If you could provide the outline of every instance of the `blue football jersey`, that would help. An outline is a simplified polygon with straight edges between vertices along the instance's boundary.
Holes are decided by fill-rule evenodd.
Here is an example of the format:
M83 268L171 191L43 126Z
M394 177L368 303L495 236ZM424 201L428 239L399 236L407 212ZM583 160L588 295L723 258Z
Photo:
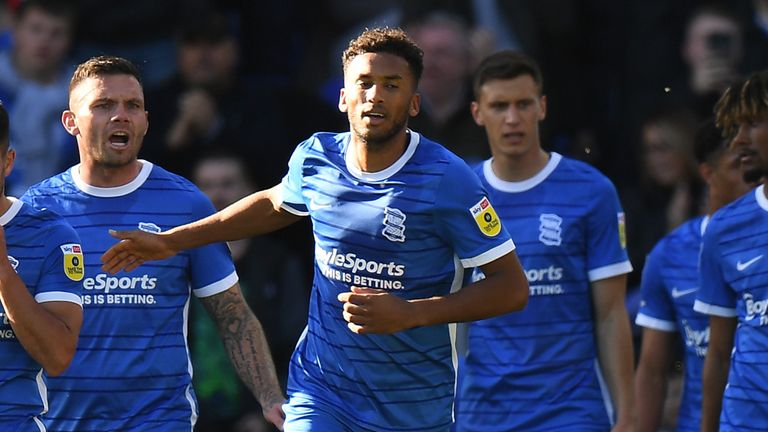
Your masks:
M694 309L705 314L726 317L736 317L738 323L735 334L727 385L723 397L720 425L720 431L768 430L768 369L765 364L768 353L768 255L768 201L764 194L764 186L761 186L715 213L704 235L700 264L701 278Z
M4 227L9 261L35 300L39 303L54 301L81 304L81 281L84 275L82 261L83 253L78 235L61 217L49 211L37 210L19 200L9 197L13 205L0 218L0 224ZM45 431L41 417L48 409L47 380L41 366L28 354L16 337L2 305L0 305L0 386L0 431Z
M80 235L83 241L86 276L83 280L84 321L75 358L66 373L49 381L51 408L45 420L50 429L58 431L124 431L191 430L197 417L197 405L191 382L192 369L188 354L187 337L188 310L191 292L200 298L224 291L236 283L237 277L226 244L216 244L186 251L166 260L149 262L129 273L107 274L101 271L100 256L117 241L108 234L108 229L128 230L135 229L158 232L205 217L215 211L208 200L191 182L142 160L142 169L136 179L123 186L112 188L97 188L84 183L76 166L31 188L22 198L37 207L50 209L62 215Z
M523 311L470 323L468 330L468 349L458 393L457 431L567 431L608 431L613 417L611 401L599 369L590 282L628 273L631 269L624 243L624 216L615 189L608 179L588 165L552 153L549 162L536 176L521 182L507 182L495 177L489 159L476 168L504 224L519 246L518 255L525 270L530 288L528 305Z
M328 410L352 430L399 431L445 431L450 427L455 383L455 325L433 325L385 335L358 335L348 329L337 295L355 286L383 289L406 300L447 295L460 287L464 268L483 265L513 251L514 244L502 226L477 178L463 161L436 143L410 131L410 141L404 154L390 168L374 173L361 172L349 150L350 134L316 134L298 146L289 163L289 171L282 182L283 208L295 214L311 216L315 241L315 274L310 303L308 325L291 360L288 388L289 398L288 423L292 403Z
M709 339L709 327L708 316L694 311L693 307L699 284L698 260L701 248L702 234L709 218L699 217L685 223L659 241L646 259L641 282L641 304L636 320L637 325L660 331L669 332L679 332L685 345L684 368L685 374L683 394L678 414L677 431L700 431L701 416L703 364Z

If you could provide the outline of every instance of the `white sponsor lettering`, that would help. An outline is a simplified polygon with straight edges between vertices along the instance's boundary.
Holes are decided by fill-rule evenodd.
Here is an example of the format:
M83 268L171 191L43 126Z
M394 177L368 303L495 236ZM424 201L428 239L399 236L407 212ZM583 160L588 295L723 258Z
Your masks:
M151 290L157 287L157 278L146 275L131 277L115 277L104 274L99 274L93 278L87 278L83 280L83 288L86 290L103 290L105 294L117 289L125 290L139 288L145 290Z
M768 312L768 299L756 300L755 301L751 293L745 293L743 295L746 311L745 321L750 321L756 318L759 318L759 325L762 326L768 324L768 316L766 316L766 312Z
M349 253L345 254L339 253L338 248L333 248L330 252L323 249L317 245L316 250L316 259L319 263L345 269L349 269L354 274L361 271L367 272L371 274L392 276L396 277L405 275L405 265L394 263L396 262L383 263L358 257L355 253Z

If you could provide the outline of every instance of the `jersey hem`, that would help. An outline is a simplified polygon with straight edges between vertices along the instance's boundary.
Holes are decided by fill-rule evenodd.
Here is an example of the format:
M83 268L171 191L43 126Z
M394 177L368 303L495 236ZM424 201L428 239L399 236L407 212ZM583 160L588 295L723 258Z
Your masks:
M642 313L638 313L635 322L637 325L651 329L669 332L673 332L677 330L677 327L674 322L669 321L656 318L650 316Z
M712 305L701 301L697 299L694 304L693 310L707 315L711 315L723 317L737 317L738 314L735 308L728 308L720 306Z
M482 266L499 258L516 249L516 246L511 238L503 243L475 257L465 259L461 259L462 266L466 268Z
M219 293L225 291L230 288L237 283L239 279L235 270L231 274L222 279L218 281L203 287L193 290L196 297L201 298L208 297Z
M624 261L622 262L613 264L593 269L588 272L588 278L590 282L594 282L600 280L629 273L634 269L629 261Z

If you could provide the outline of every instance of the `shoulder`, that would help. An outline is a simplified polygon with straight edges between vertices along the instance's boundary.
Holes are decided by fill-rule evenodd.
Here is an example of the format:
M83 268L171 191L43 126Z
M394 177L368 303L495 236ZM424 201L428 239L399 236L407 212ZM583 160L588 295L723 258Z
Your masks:
M472 170L465 161L442 145L419 134L419 144L409 163L415 165L416 169L422 170L425 174L442 175L449 177L455 177L462 178L470 175L474 180L476 176Z
M171 172L157 165L154 165L150 174L142 187L146 190L152 190L161 192L163 194L173 194L171 195L162 195L175 200L184 199L188 199L190 203L209 203L208 199L196 185L189 180L182 176ZM174 201L174 205L178 204L178 201Z
M758 214L762 216L763 210L757 202L756 195L762 188L752 190L746 194L732 202L722 207L714 213L707 227L706 233L715 233L729 229L738 229L742 227L743 223L755 214Z
M585 186L592 187L597 187L603 190L615 191L615 188L611 180L596 168L588 163L563 156L555 171L556 175L563 176L573 181L576 181Z
M77 190L72 180L69 170L66 171L46 179L34 185L30 186L24 194L23 198L32 197L43 197L64 194L76 191Z
M40 236L44 237L53 242L59 240L63 237L67 239L78 238L74 228L61 216L55 212L45 208L36 208L29 204L22 202L18 212L14 217L14 221L21 227L27 228L33 230L37 230Z

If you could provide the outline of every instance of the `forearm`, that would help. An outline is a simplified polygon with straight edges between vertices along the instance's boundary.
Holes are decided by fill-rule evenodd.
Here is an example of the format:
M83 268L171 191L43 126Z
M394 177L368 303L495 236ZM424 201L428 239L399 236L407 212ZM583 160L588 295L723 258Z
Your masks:
M11 269L12 275L7 272L0 278L0 300L5 311L5 317L9 322L17 339L34 360L41 364L50 375L58 375L67 367L75 353L78 336L79 328L73 328L35 301L22 281Z
M667 379L666 372L648 367L641 363L637 369L635 381L636 401L637 432L655 432L660 429L663 412L664 404L667 392Z
M709 350L705 359L703 374L702 401L702 413L701 432L717 432L719 429L719 422L722 405L722 396L726 386L730 362L730 355L726 353L712 352Z
M222 210L201 220L177 227L162 233L175 250L184 250L212 243L237 240L274 231L284 227L296 221L299 217L279 211L279 185L270 189L257 192L245 197Z
M617 413L617 425L632 425L635 419L634 406L633 383L633 355L629 319L625 308L621 304L621 307L615 307L606 315L596 321L599 358L600 364L609 388Z
M232 289L205 299L205 305L216 322L221 337L228 355L237 373L265 410L276 404L282 404L285 398L279 384L269 347L261 325L258 320L242 299L239 289Z
M457 322L465 322L488 318L511 312L522 310L527 303L529 290L528 283L517 258L513 252L489 264L490 268L483 267L486 278L466 286L457 292L444 296L413 300L409 301L415 308L414 317L417 325L421 326Z

